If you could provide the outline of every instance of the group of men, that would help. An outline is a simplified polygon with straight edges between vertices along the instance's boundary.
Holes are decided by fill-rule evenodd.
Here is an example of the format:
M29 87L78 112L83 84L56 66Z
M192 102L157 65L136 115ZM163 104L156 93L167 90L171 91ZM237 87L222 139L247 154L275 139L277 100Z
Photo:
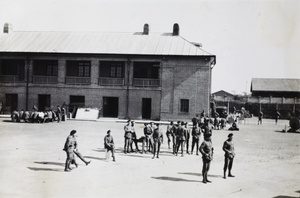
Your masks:
M193 126L190 130L187 122L179 121L175 125L172 120L167 127L166 135L168 139L168 148L171 149L171 140L173 144L172 148L173 154L177 156L180 147L181 149L181 156L184 156L184 148L186 145L186 153L191 154L193 154L194 148L198 156L200 151L202 157L203 165L202 169L203 183L208 183L212 182L208 178L208 172L210 168L210 164L213 159L213 149L211 137L212 135L212 128L209 119L203 119L203 122L196 119L192 119ZM160 147L163 142L163 134L159 123L154 124L154 122L146 123L144 125L144 136L137 138L134 126L135 122L129 119L124 127L124 153L134 152L132 145L135 144L136 150L135 152L139 152L143 153L148 151L153 153L152 159L159 158ZM67 138L63 150L67 152L67 157L65 167L65 171L69 171L73 169L69 166L74 163L76 167L78 166L75 159L76 154L87 166L91 161L86 161L77 149L77 143L75 135L77 130L72 130ZM228 177L234 177L231 172L235 155L233 139L233 133L229 133L227 140L223 144L223 151L225 152L224 159L223 176L226 180L228 169ZM114 162L115 162L115 147L113 138L109 129L104 139L104 146L107 156L110 151ZM189 151L189 141L191 135L192 139L191 153ZM200 146L199 145L202 132L204 136L204 139ZM139 150L138 143L142 143L142 151Z
M57 110L55 111L51 109L43 111L38 111L37 107L34 104L32 111L24 111L22 108L20 111L16 110L13 111L11 115L11 118L13 122L17 122L36 123L47 123L56 121L58 122L67 120L66 119L66 111L64 107L57 106Z

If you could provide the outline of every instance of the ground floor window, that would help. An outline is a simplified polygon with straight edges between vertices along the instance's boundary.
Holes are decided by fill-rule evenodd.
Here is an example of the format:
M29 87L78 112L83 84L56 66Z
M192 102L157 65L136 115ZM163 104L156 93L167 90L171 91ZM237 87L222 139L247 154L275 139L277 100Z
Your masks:
M85 105L85 96L71 95L70 97L69 108L69 112L73 113L72 114L72 117L75 118L76 116L76 111L78 107L84 107Z
M180 112L187 113L189 112L189 100L187 99L181 99L180 102Z

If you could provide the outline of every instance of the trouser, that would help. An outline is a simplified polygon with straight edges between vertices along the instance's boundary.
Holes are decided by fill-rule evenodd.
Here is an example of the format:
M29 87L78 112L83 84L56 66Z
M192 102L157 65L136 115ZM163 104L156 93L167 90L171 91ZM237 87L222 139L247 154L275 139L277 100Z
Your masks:
M146 136L146 146L148 151L154 150L153 149L153 140L151 136Z
M129 153L129 149L131 148L129 148L131 144L132 139L130 138L125 137L124 148L124 153Z
M179 150L179 147L181 147L181 152L183 156L184 141L185 140L179 140L177 146L177 154Z
M114 148L110 147L106 147L106 161L108 158L108 152L111 151L113 159L115 158L115 154L114 154L115 152Z
M66 170L70 169L71 171L70 165L72 161L73 163L74 161L75 166L77 164L75 159L74 152L70 152L66 151L67 158L66 159L65 166L65 170Z
M189 153L189 143L190 135L188 133L185 143L186 141L186 153Z
M231 170L233 165L233 159L235 158L230 158L227 156L225 156L224 164L224 168L223 169L225 174L226 172L228 167L229 173L230 174L231 174Z
M161 142L159 141L154 141L153 148L153 158L155 155L156 154L158 158L160 150Z
M191 152L193 153L194 147L196 144L196 154L198 154L199 148L199 138L197 138L193 137L192 140L192 147Z
M136 152L139 151L138 144L138 140L136 139L132 139L131 144L130 143L131 150L133 150L132 146L133 142L135 144Z
M176 154L177 152L177 137L175 135L172 137L173 143L173 154Z
M212 161L204 159L203 160L203 168L202 169L203 181L207 181L207 178L208 172L210 168L210 162Z

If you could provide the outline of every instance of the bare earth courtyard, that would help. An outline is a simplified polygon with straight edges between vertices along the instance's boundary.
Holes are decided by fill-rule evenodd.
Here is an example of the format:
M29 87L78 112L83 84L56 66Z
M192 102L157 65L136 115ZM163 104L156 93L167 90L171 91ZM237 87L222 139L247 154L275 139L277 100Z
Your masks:
M153 159L150 153L143 154L137 153L123 154L123 147L124 123L113 121L86 121L70 120L60 123L34 124L24 123L12 123L9 118L0 118L0 197L50 198L55 197L61 198L102 197L164 197L282 197L300 197L300 133L287 133L281 132L284 126L289 124L287 120L280 120L276 126L274 120L263 120L263 125L257 125L257 118L248 119L246 124L239 125L241 131L233 131L236 154L232 172L237 177L223 179L223 167L224 153L222 149L223 142L227 139L228 130L214 130L212 138L214 150L214 156L208 176L212 183L208 184L202 183L202 157L194 155L174 156L167 145L167 140L165 136L161 154L159 159ZM72 129L77 129L79 149L85 158L93 162L87 166L77 158L78 168L68 172L64 172L64 166L66 155L62 150L66 138ZM112 131L116 147L116 162L106 161L103 146L103 139L108 129ZM138 137L143 136L143 126L140 122L135 126ZM165 134L166 124L161 127Z

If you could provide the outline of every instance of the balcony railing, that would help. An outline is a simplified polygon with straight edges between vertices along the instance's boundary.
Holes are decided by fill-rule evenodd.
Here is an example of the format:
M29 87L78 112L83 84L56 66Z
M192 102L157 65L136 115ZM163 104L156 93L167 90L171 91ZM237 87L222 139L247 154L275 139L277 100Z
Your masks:
M33 76L33 83L36 84L57 84L58 80L58 77L56 76Z
M133 81L133 86L138 87L159 87L160 85L160 80L158 79L148 79L138 78L134 78Z
M91 78L89 77L66 77L66 84L71 85L90 85L91 83Z
M13 83L20 82L24 82L24 79L19 79L21 78L17 75L0 75L0 82L5 83Z
M101 77L100 79L99 77L98 84L98 85L103 86L120 86L124 85L124 78L109 78Z

